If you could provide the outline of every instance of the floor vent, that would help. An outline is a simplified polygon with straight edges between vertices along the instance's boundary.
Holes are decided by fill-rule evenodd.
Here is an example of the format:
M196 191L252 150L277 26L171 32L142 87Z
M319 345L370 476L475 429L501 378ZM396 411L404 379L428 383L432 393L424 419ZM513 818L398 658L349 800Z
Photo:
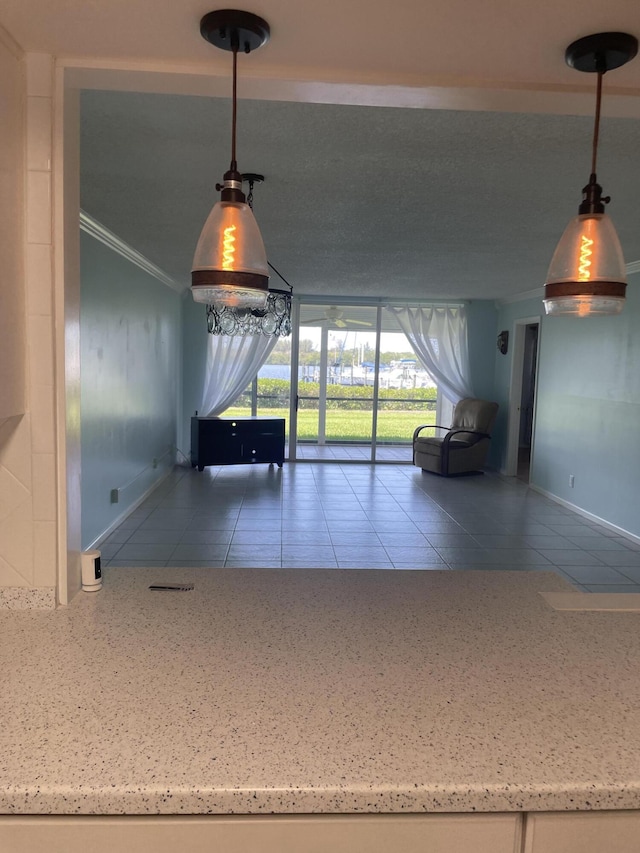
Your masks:
M194 589L194 583L187 583L185 584L154 584L149 586L149 589L153 591L158 591L179 592L190 591Z

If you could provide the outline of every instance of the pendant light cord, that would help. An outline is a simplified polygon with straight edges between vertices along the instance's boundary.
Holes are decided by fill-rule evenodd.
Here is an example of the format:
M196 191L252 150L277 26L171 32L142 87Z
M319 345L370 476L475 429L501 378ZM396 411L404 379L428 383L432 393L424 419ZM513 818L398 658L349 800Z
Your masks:
M591 172L588 184L583 189L584 196L579 208L579 215L586 215L603 214L605 210L604 206L610 202L610 196L602 197L602 187L598 184L596 175L601 109L603 75L607 72L606 57L601 54L595 56L595 70L597 74L597 88L592 149Z
M289 288L292 293L293 291L293 286L278 270L270 261L267 261L268 265ZM250 208L253 210L253 191L254 181L250 178L248 179L249 187L249 192L247 196L247 202Z
M237 58L239 46L239 41L237 31L232 36L233 66L232 110L232 138L231 161L231 171L237 171L236 148L237 105Z
M268 265L289 288L292 293L293 291L293 286L278 270L270 261L267 261Z
M599 134L600 119L603 77L605 72L599 68L597 75L597 91L593 139L592 152L591 174L595 179L596 171L596 165Z

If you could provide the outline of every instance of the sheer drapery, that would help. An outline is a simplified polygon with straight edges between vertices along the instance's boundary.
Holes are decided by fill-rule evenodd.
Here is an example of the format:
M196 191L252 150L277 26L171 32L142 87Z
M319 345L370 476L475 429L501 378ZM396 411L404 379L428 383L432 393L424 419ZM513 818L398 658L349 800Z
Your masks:
M462 398L475 396L471 383L468 349L466 312L464 306L430 306L428 307L395 307L387 309L393 312L420 362L437 383L439 394L443 395L454 405Z
M205 378L200 415L214 417L219 415L231 405L253 379L269 356L279 338L275 336L256 335L243 336L209 335Z

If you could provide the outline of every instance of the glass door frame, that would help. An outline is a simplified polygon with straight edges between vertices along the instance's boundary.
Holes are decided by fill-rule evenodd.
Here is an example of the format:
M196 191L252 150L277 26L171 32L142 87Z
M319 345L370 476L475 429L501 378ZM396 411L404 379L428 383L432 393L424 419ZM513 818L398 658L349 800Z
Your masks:
M297 403L299 387L300 329L301 306L327 307L336 305L342 307L364 307L376 309L374 375L372 406L372 430L370 459L363 460L349 459L313 459L314 462L334 462L359 464L375 462L379 464L397 464L389 460L377 459L379 410L381 346L383 312L386 308L404 305L427 305L442 304L458 307L466 303L436 302L430 301L418 304L414 300L392 299L380 298L380 299L325 297L315 297L309 295L300 297L293 296L291 315L292 324L291 341L289 423L285 455L288 461L312 461L299 458L296 453L297 443ZM324 411L319 411L319 417L326 414L326 393L328 381L328 335L329 329L328 325L322 327L323 337L322 349L324 368ZM443 424L443 411L452 406L442 394L438 394L436 402L436 423ZM259 415L258 384L256 378L251 385L250 405L252 416Z
M374 380L372 402L372 429L369 459L363 460L346 459L330 460L314 459L313 462L338 462L342 464L368 464L373 463L386 464L386 460L377 460L376 456L378 440L377 435L380 381L380 366L383 311L387 306L399 304L391 300L370 301L325 299L309 297L303 298L294 297L292 307L291 385L290 400L288 446L286 452L288 461L307 461L297 457L297 406L299 387L300 324L301 305L315 305L365 306L376 309L375 336ZM326 417L326 397L328 373L328 325L323 325L321 333L320 362L319 425L318 433L324 440ZM438 395L438 409L440 397Z
M291 315L292 325L292 333L290 375L290 395L289 418L289 427L287 443L285 450L286 458L290 461L296 461L297 435L297 405L299 381L300 326L300 300L294 297L292 301Z

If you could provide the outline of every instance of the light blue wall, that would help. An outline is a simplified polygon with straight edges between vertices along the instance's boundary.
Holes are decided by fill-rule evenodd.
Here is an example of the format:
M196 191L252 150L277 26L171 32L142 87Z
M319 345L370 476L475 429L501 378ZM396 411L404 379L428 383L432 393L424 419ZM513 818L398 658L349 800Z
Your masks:
M477 396L481 399L494 399L494 375L495 363L497 310L494 302L487 300L476 300L470 302L467 307L468 327L468 344L470 361L472 386Z
M539 341L539 360L534 448L530 483L635 535L640 535L640 443L640 281L633 275L628 286L626 304L621 316L594 318L543 318ZM503 462L511 358L496 355L496 397L504 407L495 445ZM514 319L541 314L540 300L512 304L501 309L498 316L498 329L512 329ZM576 476L574 489L569 486L569 474Z
M179 415L178 436L178 448L185 457L189 458L190 448L190 419L201 406L205 375L208 337L206 318L206 306L193 301L190 290L182 296L182 314L183 342L182 349L182 372L183 378L181 411Z
M532 481L542 488L636 535L640 535L640 428L640 281L631 276L626 307L620 316L582 319L550 318L545 322L540 357L536 428ZM575 488L569 488L569 474L575 474Z
M120 517L173 466L175 457L181 334L180 298L178 294L93 238L81 233L81 385L82 547L86 548ZM111 503L111 489L120 489L119 503Z

